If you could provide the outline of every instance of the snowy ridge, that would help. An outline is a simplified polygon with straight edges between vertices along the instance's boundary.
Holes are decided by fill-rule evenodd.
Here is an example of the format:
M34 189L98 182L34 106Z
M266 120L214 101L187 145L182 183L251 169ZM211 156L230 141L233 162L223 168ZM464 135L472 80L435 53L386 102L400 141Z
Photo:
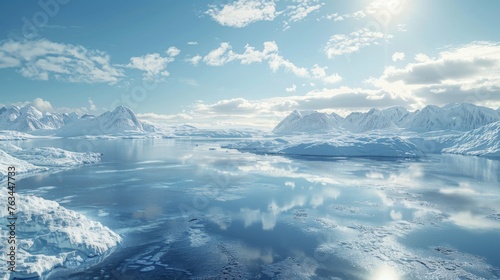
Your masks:
M42 129L57 129L62 127L77 120L79 116L75 113L68 114L50 113L43 113L32 106L19 107L17 106L7 107L0 108L0 129L7 130L13 130L21 132L31 132Z
M313 133L331 131L339 126L338 115L330 115L313 111L294 111L283 120L274 128L273 132L279 134L295 133L302 132Z
M468 132L464 134L456 139L454 145L448 148L443 149L443 153L449 153L469 155L482 156L500 157L500 121L479 128Z
M375 130L392 130L403 129L411 131L420 132L447 130L468 131L500 120L500 116L499 111L484 107L463 103L465 104L451 104L441 107L429 105L420 110L413 112L408 112L404 107L398 106L382 110L372 109L365 113L357 112L353 112L344 119L335 114L328 115L323 113L307 111L307 112L294 111L284 119L274 128L273 132L277 134L292 134L298 132L321 133L327 133L337 129L357 133L362 133Z
M353 113L346 117L342 124L341 128L353 132L358 133L370 131L372 130L387 129L395 127L395 125L392 120L388 117L381 111L377 109L372 109L365 113ZM393 115L394 117L398 115Z
M442 130L449 130L468 131L500 120L499 114L494 110L489 108L477 106L472 104L449 104L441 108L430 105L417 112L403 124L403 127L413 131L420 132Z
M26 133L9 130L1 130L0 133L0 141L5 141L22 140L26 140L34 137L31 135Z
M147 132L144 128L142 124L137 118L134 112L129 108L123 106L119 106L111 112L106 112L97 117L93 117L89 115L81 118L77 121L61 128L56 134L59 136L69 137L89 135L111 135L136 134L143 134Z

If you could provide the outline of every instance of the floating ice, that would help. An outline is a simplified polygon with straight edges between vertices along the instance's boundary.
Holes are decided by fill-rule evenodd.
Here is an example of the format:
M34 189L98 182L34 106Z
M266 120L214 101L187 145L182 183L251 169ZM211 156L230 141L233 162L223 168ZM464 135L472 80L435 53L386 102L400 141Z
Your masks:
M39 277L56 267L63 266L69 267L84 263L87 259L105 256L109 249L121 242L121 237L98 222L89 219L83 215L65 208L61 206L56 202L29 195L17 195L17 207L16 234L21 242L17 252L17 263L16 272L12 275L18 278L24 278ZM0 212L1 219L7 217L7 207L1 207ZM6 201L6 193L0 192L0 200ZM0 245L0 251L6 251L3 241ZM7 233L2 230L2 238ZM5 257L3 253L1 259L5 262Z

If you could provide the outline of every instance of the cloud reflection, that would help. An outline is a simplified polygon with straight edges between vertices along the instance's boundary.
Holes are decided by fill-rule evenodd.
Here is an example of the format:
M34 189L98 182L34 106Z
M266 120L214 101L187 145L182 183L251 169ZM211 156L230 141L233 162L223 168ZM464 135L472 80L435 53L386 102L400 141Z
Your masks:
M460 227L473 230L496 230L500 229L500 222L494 220L488 219L486 217L473 214L469 210L464 212L460 212L452 215L446 220L451 222Z

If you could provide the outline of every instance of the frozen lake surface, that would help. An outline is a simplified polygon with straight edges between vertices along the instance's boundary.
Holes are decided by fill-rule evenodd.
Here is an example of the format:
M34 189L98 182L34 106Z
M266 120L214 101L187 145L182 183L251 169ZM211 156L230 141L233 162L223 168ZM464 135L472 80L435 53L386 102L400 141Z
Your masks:
M33 140L14 143L21 147L57 147L72 151L89 151L103 153L101 163L52 174L42 174L17 181L17 192L56 201L68 209L79 212L101 223L122 236L123 242L100 264L75 270L58 268L48 275L48 279L311 279L499 279L500 272L500 160L451 155L440 155L408 160L403 159L290 157L258 155L219 148L225 141L192 141L168 139L124 140Z

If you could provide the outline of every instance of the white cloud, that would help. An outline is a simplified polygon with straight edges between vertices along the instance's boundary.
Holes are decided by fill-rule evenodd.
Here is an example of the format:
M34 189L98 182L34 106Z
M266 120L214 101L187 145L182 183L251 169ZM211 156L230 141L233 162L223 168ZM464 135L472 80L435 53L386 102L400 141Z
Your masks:
M285 15L289 18L284 21L285 29L289 28L290 23L301 21L314 11L318 11L324 4L324 3L319 4L319 0L295 0L295 5L288 5L285 11Z
M334 14L330 14L326 15L326 18L329 20L334 19L339 17L339 13L332 13Z
M379 32L371 31L366 28L364 28L351 33L349 35L339 34L333 35L326 44L325 51L329 59L336 56L348 54L352 53L357 52L362 48L367 47L373 45L378 45L382 42L384 42L392 38L392 35L386 34Z
M331 14L326 16L326 18L331 20L332 19L335 21L342 21L346 19L351 18L359 20L366 17L366 13L365 12L360 10L353 13L340 15L337 13Z
M130 58L130 62L127 67L136 69L141 70L145 72L143 75L143 79L148 80L154 80L163 77L169 76L169 72L166 70L168 63L172 62L174 58L167 57L163 57L157 53L153 53L151 54L147 54L143 56Z
M202 56L198 55L195 56L189 59L187 59L188 62L195 66L197 66L202 59Z
M167 115L152 113L143 113L141 114L136 114L139 119L144 120L155 122L160 122L172 120L174 119L179 120L190 120L193 118L192 117L186 114L180 113L182 114Z
M21 60L17 58L10 56L9 54L2 51L0 51L0 69L3 68L8 68L17 67L21 65Z
M311 72L314 78L322 81L326 84L331 84L340 82L343 78L338 74L336 73L331 75L327 75L326 70L329 67L321 67L316 64L315 64L311 70Z
M43 98L36 98L31 102L30 103L31 105L40 111L45 112L49 112L53 111L53 108L50 102L42 99Z
M437 57L431 58L424 54L420 54L415 57L415 62L412 62L401 68L391 67L386 67L381 77L370 79L368 82L386 91L419 98L422 103L439 105L454 102L468 102L493 107L500 105L500 44L489 42L474 42L469 44L448 49L439 53Z
M174 57L180 54L181 51L177 48L174 46L171 47L165 52L168 56L173 57Z
M395 62L402 60L404 60L405 56L406 55L402 52L395 52L392 56L392 60Z
M116 84L124 75L123 71L114 67L110 62L110 56L104 52L97 50L90 50L78 45L56 43L43 39L35 40L15 41L11 40L5 41L0 44L0 68L17 68L19 72L25 77L38 80L45 80L54 79L62 81L78 83L101 83Z
M203 59L203 60L207 65L214 66L221 66L235 59L234 55L231 50L231 46L228 42L224 42L222 43L221 43L220 47L216 49L209 52Z
M309 76L309 73L307 69L302 67L298 67L294 64L288 60L277 54L276 54L269 56L269 60L268 62L270 69L274 72L284 67L285 71L289 71L293 73L297 76L300 77L305 78Z
M97 108L95 104L92 99L90 99L88 100L89 104L89 110L92 111L96 111L97 109Z
M297 88L295 84L292 84L292 86L288 88L284 89L287 91L285 92L295 92Z
M254 22L265 20L272 21L277 16L275 4L273 0L238 0L232 3L221 6L213 5L212 4L206 13L212 17L215 21L224 26L227 26L239 28L244 27Z
M187 45L198 45L198 42L196 41L189 41L188 40Z
M218 48L213 50L206 55L203 60L207 65L214 66L220 66L233 61L240 61L241 64L245 64L259 63L267 61L271 71L275 72L281 69L291 72L295 75L302 78L316 79L328 84L335 83L341 81L342 79L337 73L330 75L326 75L326 67L321 68L316 64L310 71L306 68L297 66L290 61L279 55L279 46L273 41L268 41L263 44L263 51L256 50L254 46L246 45L244 53L237 53L232 50L232 46L226 42L222 43Z

